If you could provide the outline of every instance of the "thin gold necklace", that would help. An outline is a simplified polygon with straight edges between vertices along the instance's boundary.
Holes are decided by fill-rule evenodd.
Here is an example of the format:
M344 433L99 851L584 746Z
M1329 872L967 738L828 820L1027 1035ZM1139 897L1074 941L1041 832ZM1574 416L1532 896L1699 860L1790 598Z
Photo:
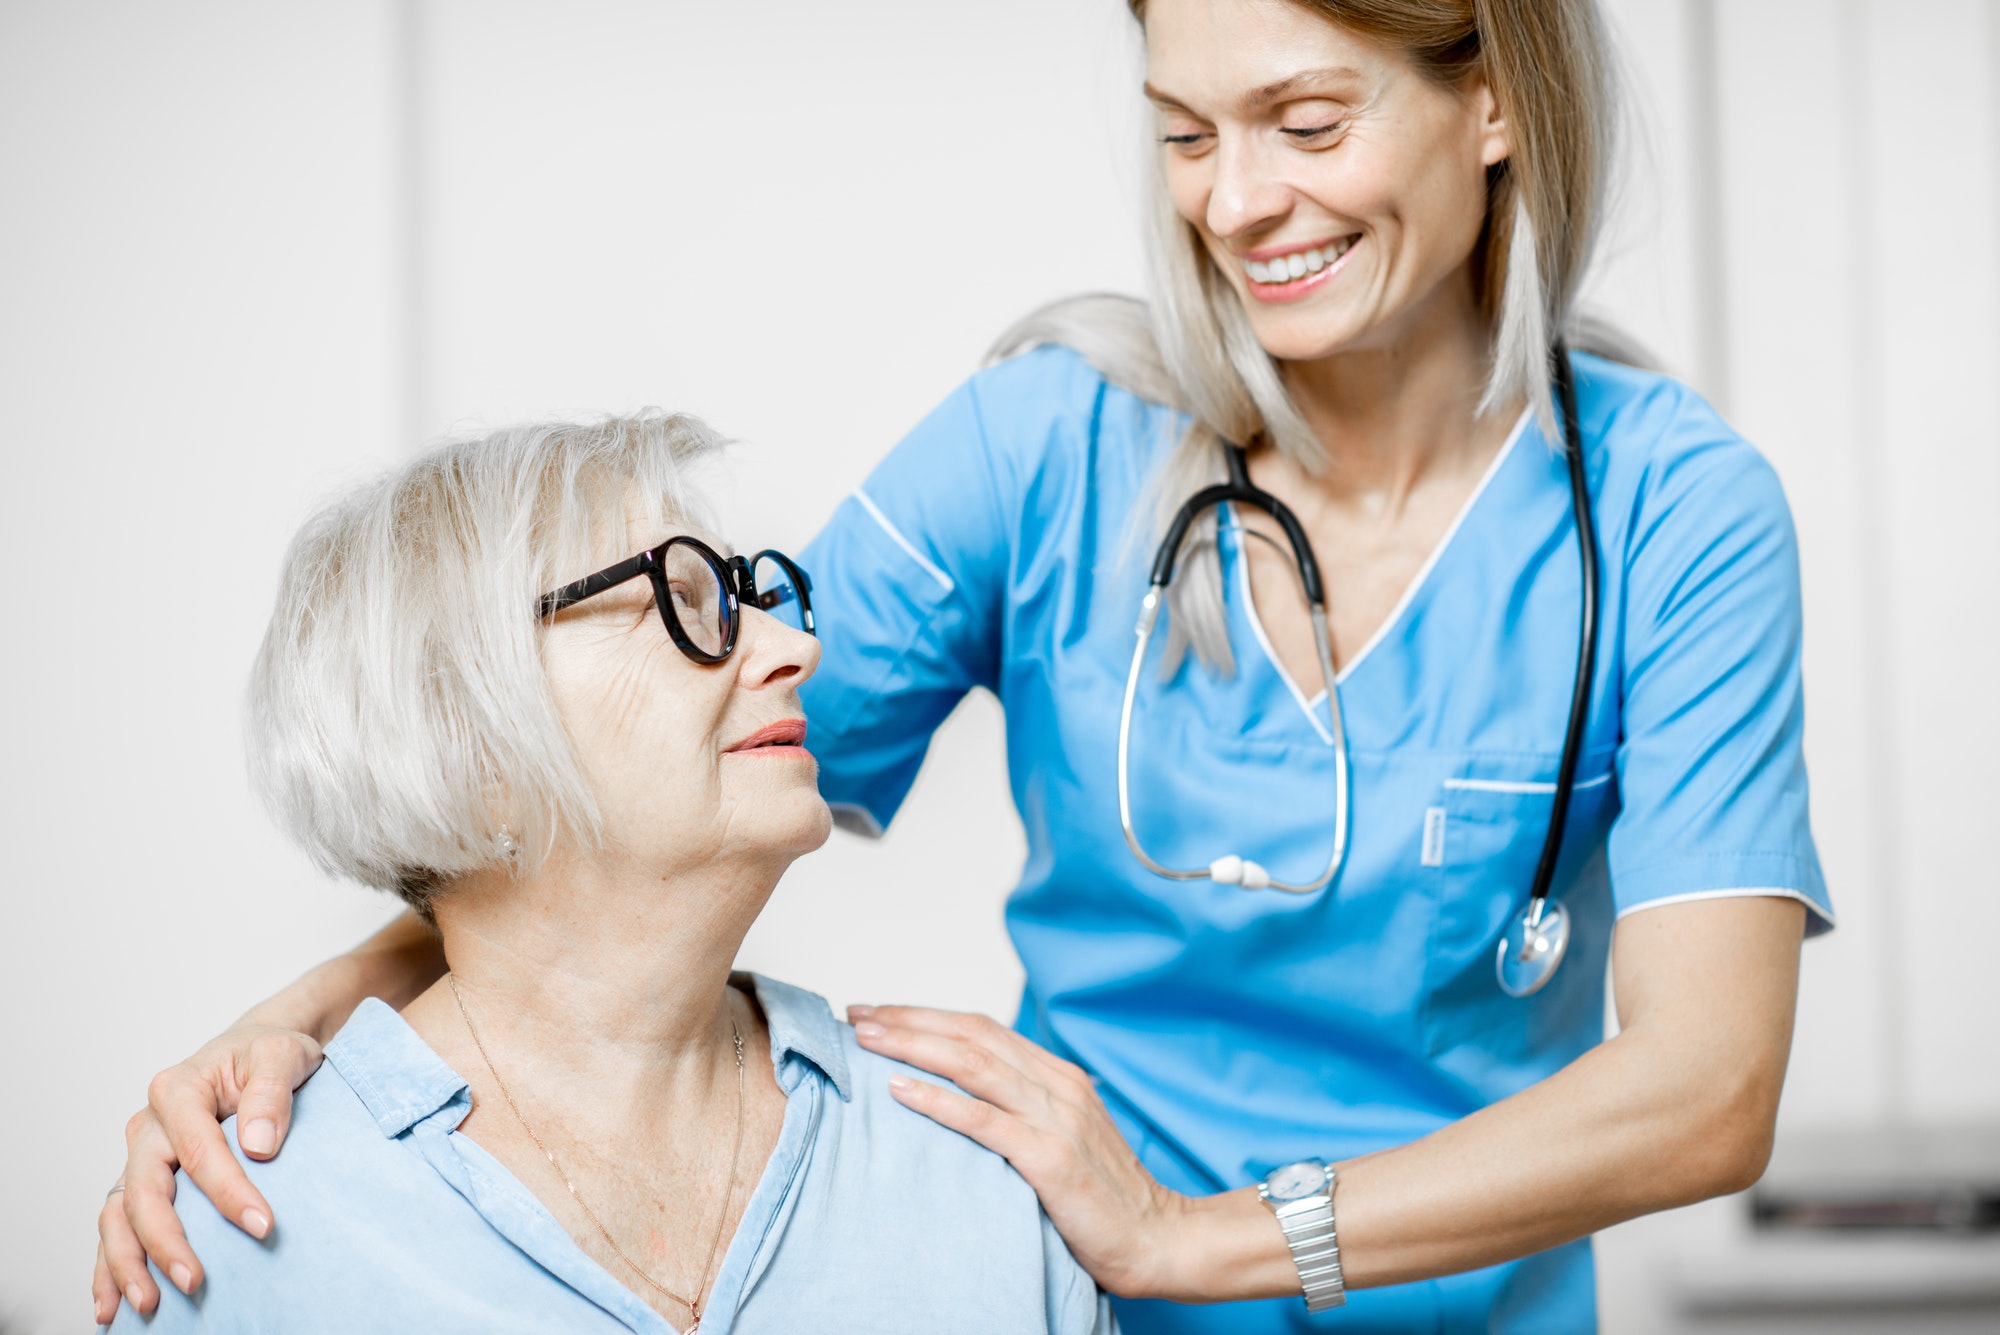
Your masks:
M466 1008L454 973L446 975L466 1027L512 1114L533 1143L544 1154L579 1207L587 1215L608 1247L641 1279L658 1292L690 1310L692 1322L683 1335L697 1335L710 1268L714 1263L735 1189L743 1135L744 1069L744 1041L732 1015L731 1024L737 1079L737 1118L731 1164L714 1236L693 1300L686 1298L656 1280L620 1247L594 1210L582 1199L569 1175L526 1120L490 1058Z

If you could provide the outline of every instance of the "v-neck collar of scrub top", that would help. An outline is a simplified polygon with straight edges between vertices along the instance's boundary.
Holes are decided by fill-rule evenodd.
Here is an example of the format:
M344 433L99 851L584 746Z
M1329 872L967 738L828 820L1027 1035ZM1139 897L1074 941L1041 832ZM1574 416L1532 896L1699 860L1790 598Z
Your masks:
M1362 646L1335 674L1335 687L1343 687L1391 636L1395 635L1426 590L1454 542L1513 458L1524 435L1541 436L1538 431L1531 432L1532 411L1524 409L1452 520L1400 594L1394 606ZM1323 685L1309 697L1285 667L1268 636L1252 595L1248 562L1242 559L1241 527L1232 522L1222 526L1224 559L1234 569L1225 571L1225 583L1236 584L1245 621L1271 672L1296 703L1309 724L1330 746L1332 738L1321 717L1327 693ZM1337 590L1327 590L1329 605L1337 596Z

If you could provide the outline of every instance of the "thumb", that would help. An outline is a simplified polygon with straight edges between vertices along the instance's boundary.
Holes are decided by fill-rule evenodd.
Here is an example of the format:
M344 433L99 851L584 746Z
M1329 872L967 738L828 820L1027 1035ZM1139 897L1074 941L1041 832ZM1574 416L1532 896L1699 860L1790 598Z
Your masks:
M293 1107L293 1091L316 1070L324 1056L319 1044L306 1035L290 1032L261 1034L251 1046L247 1068L241 1080L237 1110L238 1142L245 1154L258 1160L275 1156L288 1131Z

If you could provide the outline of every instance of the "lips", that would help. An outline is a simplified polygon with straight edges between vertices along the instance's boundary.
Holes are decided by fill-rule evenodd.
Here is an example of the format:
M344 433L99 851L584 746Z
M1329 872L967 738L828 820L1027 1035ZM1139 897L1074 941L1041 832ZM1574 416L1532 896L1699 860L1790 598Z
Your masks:
M802 748L807 730L806 723L803 717L776 722L759 729L729 748L727 753L737 753L780 748Z

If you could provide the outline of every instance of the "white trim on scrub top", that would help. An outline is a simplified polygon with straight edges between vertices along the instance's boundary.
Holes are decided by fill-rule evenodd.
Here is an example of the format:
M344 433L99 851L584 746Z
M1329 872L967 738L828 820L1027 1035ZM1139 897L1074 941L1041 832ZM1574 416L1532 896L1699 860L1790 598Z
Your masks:
M1811 914L1824 918L1829 929L1836 925L1832 911L1798 890L1785 887L1743 887L1690 892L1664 896L1628 906L1617 913L1615 922L1645 910L1674 904L1732 898L1767 897L1791 899L1804 903Z
M1381 624L1349 662L1335 674L1335 686L1343 684L1398 624L1443 555L1524 434L1533 414L1525 408L1478 482ZM1247 550L1237 541L1243 598L1249 622L1265 655L1320 736L1330 744L1331 738L1313 709L1325 699L1324 687L1308 699L1279 660L1259 617L1248 579Z
M948 574L919 552L904 534L892 523L862 488L856 488L852 494L896 545L933 578L947 594L955 591L955 583Z

